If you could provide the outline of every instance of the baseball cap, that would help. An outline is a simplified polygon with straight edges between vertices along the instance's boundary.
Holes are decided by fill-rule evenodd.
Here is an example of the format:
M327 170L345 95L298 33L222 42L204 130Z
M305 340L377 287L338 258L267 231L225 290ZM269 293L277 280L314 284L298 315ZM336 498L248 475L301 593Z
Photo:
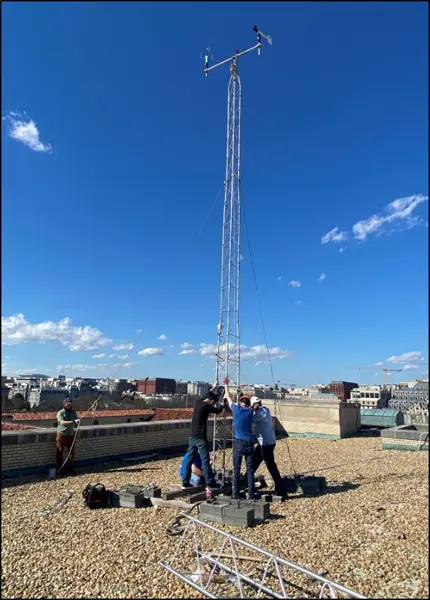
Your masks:
M261 399L255 396L253 396L252 398L251 396L250 402L251 406L255 406L253 405L260 403L261 405Z

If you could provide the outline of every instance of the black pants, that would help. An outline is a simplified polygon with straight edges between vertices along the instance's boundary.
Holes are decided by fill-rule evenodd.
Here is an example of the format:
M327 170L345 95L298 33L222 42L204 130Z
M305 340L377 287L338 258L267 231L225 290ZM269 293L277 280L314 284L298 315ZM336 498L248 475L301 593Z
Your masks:
M275 490L280 492L282 489L282 479L279 471L275 461L274 455L275 445L263 445L257 444L255 448L253 462L253 469L255 473L263 461L265 464L274 482Z
M245 457L245 459L247 470L248 490L248 494L250 498L254 497L255 490L254 489L254 471L253 467L254 449L253 443L238 439L234 439L233 450L233 497L239 497L240 477L242 458Z
M207 440L203 438L194 436L190 436L189 438L188 457L185 466L185 475L183 480L183 484L187 485L189 484L192 471L192 466L198 453L201 459L203 472L206 485L211 485L214 481L214 477L212 469L210 465L209 449Z

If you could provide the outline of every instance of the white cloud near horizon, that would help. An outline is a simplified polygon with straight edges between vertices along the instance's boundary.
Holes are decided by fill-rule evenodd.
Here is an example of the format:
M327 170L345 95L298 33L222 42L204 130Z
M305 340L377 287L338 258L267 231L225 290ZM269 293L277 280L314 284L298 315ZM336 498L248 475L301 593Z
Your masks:
M136 353L139 355L149 357L156 357L163 356L165 351L161 348L146 348Z
M178 353L179 356L184 355L189 355L194 354L198 351L195 349L185 349Z
M420 351L413 351L411 352L407 352L397 356L392 356L387 359L386 362L392 364L402 364L409 363L417 361L422 361L423 357Z
M104 369L108 366L105 364L68 364L64 365L59 365L55 368L57 372L64 371L62 372L69 371L76 371L83 372L89 370L100 369Z
M326 244L331 242L336 243L340 243L338 242L345 241L348 237L348 235L346 231L339 231L338 225L331 230L329 232L322 236L321 240L321 244Z
M6 317L2 317L2 345L13 345L29 343L60 343L68 348L72 351L80 351L95 350L112 343L111 339L106 337L101 331L96 328L88 326L80 327L73 326L70 318L67 317L57 322L51 321L46 321L32 324L27 321L22 313Z
M427 201L428 197L421 194L417 194L411 196L397 199L385 206L380 213L374 214L367 218L356 222L352 228L354 238L360 241L365 241L368 236L372 234L381 235L384 233L391 233L395 227L403 227L410 229L425 222L423 218L412 214L419 205ZM392 226L387 230L385 227Z
M293 280L289 282L288 285L294 288L298 288L301 287L301 282L296 280Z
M125 363L116 363L112 365L114 368L119 367L125 368L129 368L136 364L135 362L127 362Z
M40 139L40 133L35 123L25 112L22 114L10 111L1 119L7 122L8 126L8 135L10 138L22 143L35 152L41 152L50 153L52 149L51 145L47 143L43 143Z
M166 335L165 334L161 334L158 338L160 341L164 341L168 339Z
M99 353L101 354L96 354L92 355L92 358L96 359L105 358L106 356L106 354L104 353Z
M406 364L403 366L403 370L405 370L418 369L419 367L418 365L410 364Z
M268 352L272 360L289 358L293 355L291 351L277 347L272 347L267 351L266 345L256 345L254 346L240 345L240 352L241 360L247 360L264 358L268 358ZM217 350L217 344L200 344L199 353L203 356L212 357L216 356ZM220 348L221 352L225 351L225 345Z
M320 282L326 279L326 275L325 273L321 273L318 279L318 282Z
M113 350L118 351L125 350L129 350L129 351L133 348L133 344L131 343L121 343L123 344L118 344L114 346L112 346Z

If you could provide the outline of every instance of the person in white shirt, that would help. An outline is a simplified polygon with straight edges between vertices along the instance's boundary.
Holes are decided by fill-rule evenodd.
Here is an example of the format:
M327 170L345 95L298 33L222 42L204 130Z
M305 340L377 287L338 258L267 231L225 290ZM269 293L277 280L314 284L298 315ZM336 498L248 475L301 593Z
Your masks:
M274 457L274 452L276 445L276 437L271 414L269 409L263 406L260 398L253 396L250 401L257 440L257 444L254 451L253 464L254 474L263 461L265 464L274 482L275 490L277 494L285 496L283 490L282 479Z

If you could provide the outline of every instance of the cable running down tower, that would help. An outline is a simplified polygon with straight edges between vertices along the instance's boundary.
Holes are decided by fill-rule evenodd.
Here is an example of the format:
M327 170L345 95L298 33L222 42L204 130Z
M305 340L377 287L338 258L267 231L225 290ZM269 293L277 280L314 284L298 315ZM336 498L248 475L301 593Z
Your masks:
M237 396L240 383L240 330L239 307L240 271L240 240L241 218L240 183L241 149L241 83L238 71L238 58L256 49L259 56L263 37L271 46L273 38L262 33L254 26L257 37L257 44L244 51L236 50L235 55L209 67L211 52L209 48L205 52L205 74L207 78L210 71L225 64L230 64L230 77L228 87L227 120L226 174L224 184L224 202L223 213L220 317L217 330L216 377L217 382L228 384L233 396ZM214 466L218 450L222 455L222 467L225 472L225 452L227 443L226 422L224 417L223 435L221 436L220 419L215 417L213 442Z

